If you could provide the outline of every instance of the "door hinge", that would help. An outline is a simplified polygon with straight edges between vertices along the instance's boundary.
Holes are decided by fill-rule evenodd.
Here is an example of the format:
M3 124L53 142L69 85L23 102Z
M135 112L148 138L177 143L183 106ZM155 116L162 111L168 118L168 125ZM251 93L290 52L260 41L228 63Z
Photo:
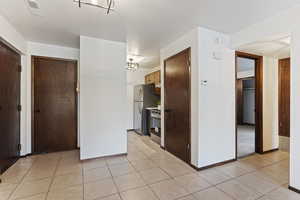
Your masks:
M18 72L20 72L21 74L22 70L22 66L20 64L18 67Z
M191 61L189 60L188 59L187 63L190 68L191 65Z
M191 72L191 61L189 60L187 61L188 67L189 72Z
M21 144L18 144L18 147L17 147L20 152L22 147Z
M17 108L19 112L22 111L22 106L20 105L19 104Z

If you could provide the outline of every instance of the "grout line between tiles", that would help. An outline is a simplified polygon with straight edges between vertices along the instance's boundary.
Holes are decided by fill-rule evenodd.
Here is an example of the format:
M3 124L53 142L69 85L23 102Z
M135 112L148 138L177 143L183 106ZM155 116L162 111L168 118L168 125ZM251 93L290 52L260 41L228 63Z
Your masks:
M122 198L120 194L120 192L115 181L110 168L107 162L106 161L105 159L106 166L108 169L111 176L111 178L113 182L113 184L114 184L117 191L117 193L115 194L119 195L120 199L122 200Z
M55 175L57 171L59 164L62 159L62 155L61 154L56 164L54 172L52 178L51 176L51 181L49 186L48 191L47 191L45 200L47 200L49 193L55 178Z
M36 159L35 159L32 164L31 166L27 171L22 178L18 183L16 187L11 193L8 198L8 199L12 199L11 198L14 193L14 191L15 193L18 187L19 189L19 187L25 178L29 173L31 169L32 169L34 164L36 161Z
M112 174L110 167L115 164L109 165L105 159L105 166L109 171L110 175L115 187L116 187L117 191L114 195L118 195L122 199L121 193L127 191L134 190L138 188L148 187L158 200L159 198L152 188L151 185L159 183L164 181L171 180L175 180L176 177L180 177L185 175L190 174L190 172L177 176L172 176L165 170L161 166L157 160L153 159L153 154L149 154L143 153L147 150L143 147L151 148L154 152L154 154L159 153L157 154L164 153L155 148L152 144L147 142L142 139L138 138L128 144L134 146L134 147L133 151L137 151L143 155L146 159L136 159L139 160L148 160L154 163L156 168L160 169L169 176L169 178L152 183L147 183L141 175L142 171L154 169L153 168L138 170L133 164L136 160L132 159L130 160L126 159L130 166L133 167L133 173L137 174L143 181L145 185L133 188L127 189L121 192L119 190L115 181L116 176L115 178ZM186 196L192 195L192 197L196 193L207 189L213 187L220 190L217 186L226 182L234 180L238 181L237 179L242 176L248 175L254 173L259 172L263 169L277 164L288 159L281 159L274 162L266 159L262 155L258 160L260 159L269 161L271 163L261 167L254 170L238 176L233 177L228 175L217 168L213 168L220 173L224 174L230 178L224 181L217 184L212 184L205 178L200 176L198 172L194 171L193 172L206 181L212 185L209 187L189 194ZM51 178L51 182L49 186L48 191L46 194L46 198L47 198L54 181L55 175L57 172L59 164L63 158L61 154L56 164L53 176ZM24 180L25 178L32 169L35 163L37 162L38 158L36 158L26 172L26 173L16 187L11 193L9 197L10 198ZM85 189L84 176L84 170L83 165L81 170L82 174L83 200L85 200L85 196L84 193ZM275 188L266 194L262 194L258 199L265 195L277 190L281 187L281 184L277 184L280 186ZM262 172L265 176L272 180L274 180L269 176ZM224 193L231 197L232 196L221 190ZM115 163L116 165L123 163ZM125 175L132 174L130 173L124 174ZM241 163L241 160L236 161ZM242 167L236 166L237 167L243 169ZM134 143L140 144L142 145L137 145ZM177 198L179 199L183 197ZM108 195L111 196L113 195Z

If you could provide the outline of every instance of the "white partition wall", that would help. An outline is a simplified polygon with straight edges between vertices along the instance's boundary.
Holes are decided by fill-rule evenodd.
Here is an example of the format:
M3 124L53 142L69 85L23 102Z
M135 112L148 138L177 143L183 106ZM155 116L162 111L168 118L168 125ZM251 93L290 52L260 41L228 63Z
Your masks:
M298 28L294 31L292 35L291 52L291 91L290 120L290 186L295 189L300 190L300 133L300 125L299 121L300 117L300 78L299 73L300 75L300 59L299 55L300 47L300 29L298 25Z
M124 43L109 41L81 36L80 39L80 94L79 105L80 109L79 113L80 143L80 159L86 159L127 153L127 148L126 119L127 115L126 111L127 107L126 84L126 73L125 69L126 61L126 44Z

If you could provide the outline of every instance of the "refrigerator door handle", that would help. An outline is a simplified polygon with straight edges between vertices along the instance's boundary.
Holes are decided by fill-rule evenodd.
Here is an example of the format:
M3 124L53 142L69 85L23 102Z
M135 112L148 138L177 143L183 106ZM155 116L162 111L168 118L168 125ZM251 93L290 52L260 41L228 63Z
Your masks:
M138 109L140 114L142 114L143 106L142 102L140 105L139 103Z

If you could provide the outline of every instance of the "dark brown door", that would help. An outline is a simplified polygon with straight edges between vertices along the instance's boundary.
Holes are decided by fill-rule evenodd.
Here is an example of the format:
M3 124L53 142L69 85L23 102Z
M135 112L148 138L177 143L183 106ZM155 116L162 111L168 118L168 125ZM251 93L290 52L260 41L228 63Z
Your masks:
M285 59L279 60L279 135L281 136L290 137L290 58Z
M34 66L34 110L33 108L34 116L34 152L36 153L62 151L75 149L77 146L77 108L76 97L77 63L74 61L62 60L50 58L36 57L33 58Z
M20 155L20 151L19 147L20 141L20 111L18 110L18 106L20 103L20 71L21 60L20 55L2 43L0 41L0 174L9 167L17 160Z
M164 82L165 90L164 104L165 108L165 146L166 150L173 154L184 161L189 163L190 161L190 96L190 74L189 70L190 56L190 49L188 49L166 60L165 61L165 78Z

